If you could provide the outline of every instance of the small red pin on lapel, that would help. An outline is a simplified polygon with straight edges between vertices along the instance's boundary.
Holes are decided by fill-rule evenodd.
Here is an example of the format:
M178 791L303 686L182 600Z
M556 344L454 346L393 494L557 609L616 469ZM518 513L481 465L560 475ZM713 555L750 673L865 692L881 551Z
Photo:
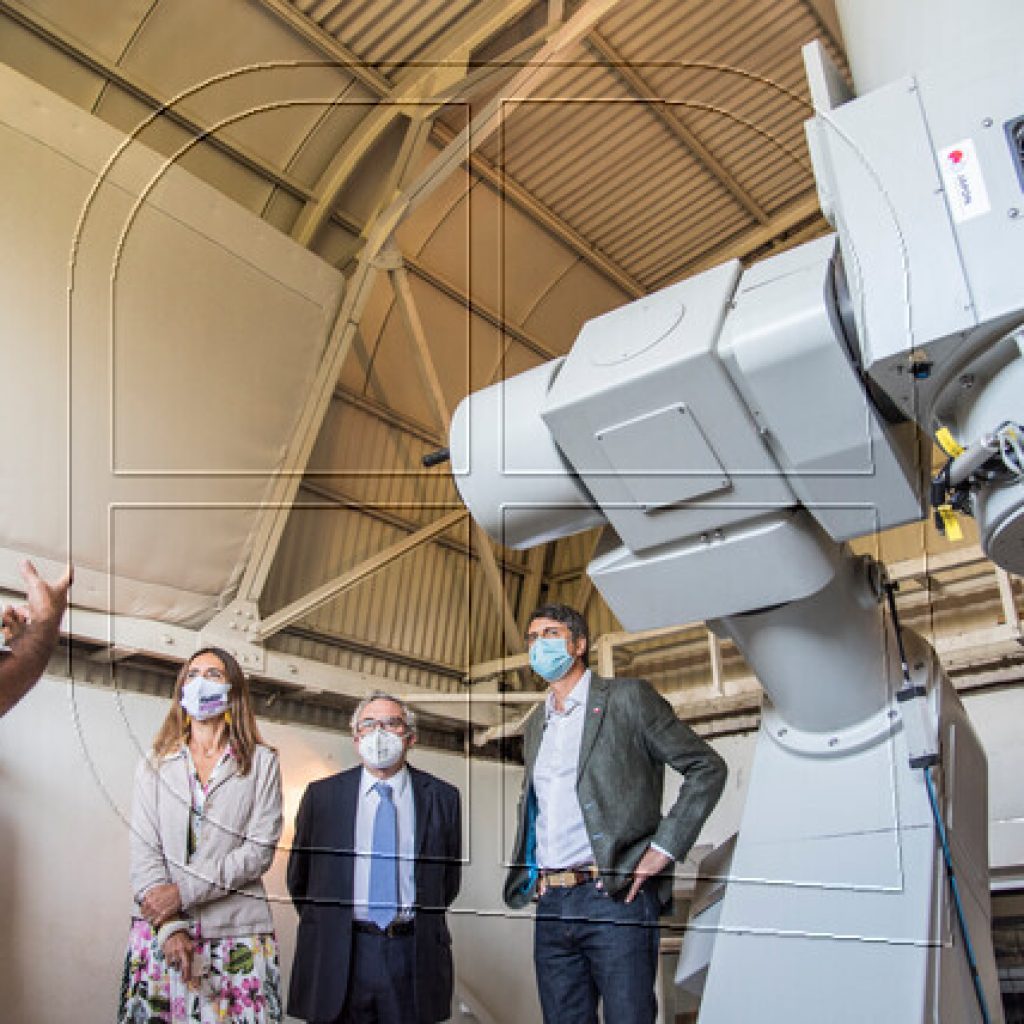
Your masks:
M599 707L594 707L593 709L593 713L595 714L599 714L601 712L601 708Z

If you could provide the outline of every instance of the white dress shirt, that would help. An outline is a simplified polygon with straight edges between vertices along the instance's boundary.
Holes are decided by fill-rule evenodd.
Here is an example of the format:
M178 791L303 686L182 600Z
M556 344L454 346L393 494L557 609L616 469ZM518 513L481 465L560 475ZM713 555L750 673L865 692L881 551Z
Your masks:
M398 920L411 920L414 914L415 900L415 822L413 798L410 774L404 765L399 772L385 781L392 788L392 798L397 810L399 901ZM373 787L380 781L363 766L359 789L356 817L353 904L353 914L356 920L368 921L369 884L374 820L381 797Z
M590 686L591 672L587 670L566 698L563 711L555 710L553 694L548 695L545 706L545 727L533 772L533 784L538 806L536 829L538 866L543 869L565 868L593 862L594 857L576 792L580 750Z

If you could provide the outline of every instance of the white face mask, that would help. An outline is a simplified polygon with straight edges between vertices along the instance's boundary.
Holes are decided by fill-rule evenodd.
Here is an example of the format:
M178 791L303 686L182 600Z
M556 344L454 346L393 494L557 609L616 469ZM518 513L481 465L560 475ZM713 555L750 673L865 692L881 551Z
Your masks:
M198 721L204 721L221 715L228 709L229 701L230 684L205 678L204 676L198 676L183 685L180 703L191 718Z
M405 739L382 728L377 728L361 737L358 742L358 750L361 758L368 766L378 770L385 770L394 766L403 758L405 751Z

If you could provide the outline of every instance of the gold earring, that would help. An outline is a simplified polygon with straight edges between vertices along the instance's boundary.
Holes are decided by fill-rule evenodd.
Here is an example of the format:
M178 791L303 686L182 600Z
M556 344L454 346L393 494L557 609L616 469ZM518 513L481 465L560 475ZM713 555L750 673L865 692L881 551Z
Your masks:
M224 716L226 725L230 726L232 719L230 710L226 710Z

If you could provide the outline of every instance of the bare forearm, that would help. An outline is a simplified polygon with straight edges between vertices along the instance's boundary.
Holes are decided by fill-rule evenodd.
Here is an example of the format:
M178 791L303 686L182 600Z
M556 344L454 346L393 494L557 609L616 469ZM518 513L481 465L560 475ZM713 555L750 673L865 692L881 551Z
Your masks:
M35 684L45 669L59 637L59 622L30 622L21 634L11 644L11 653L0 656L0 716L6 714Z
M60 623L67 601L68 591L73 579L73 568L69 565L64 575L51 585L40 576L31 561L26 560L18 567L25 583L27 604L23 609L7 608L3 614L3 626L12 633L11 652L0 657L0 716L6 714L34 685L45 669L57 642Z

